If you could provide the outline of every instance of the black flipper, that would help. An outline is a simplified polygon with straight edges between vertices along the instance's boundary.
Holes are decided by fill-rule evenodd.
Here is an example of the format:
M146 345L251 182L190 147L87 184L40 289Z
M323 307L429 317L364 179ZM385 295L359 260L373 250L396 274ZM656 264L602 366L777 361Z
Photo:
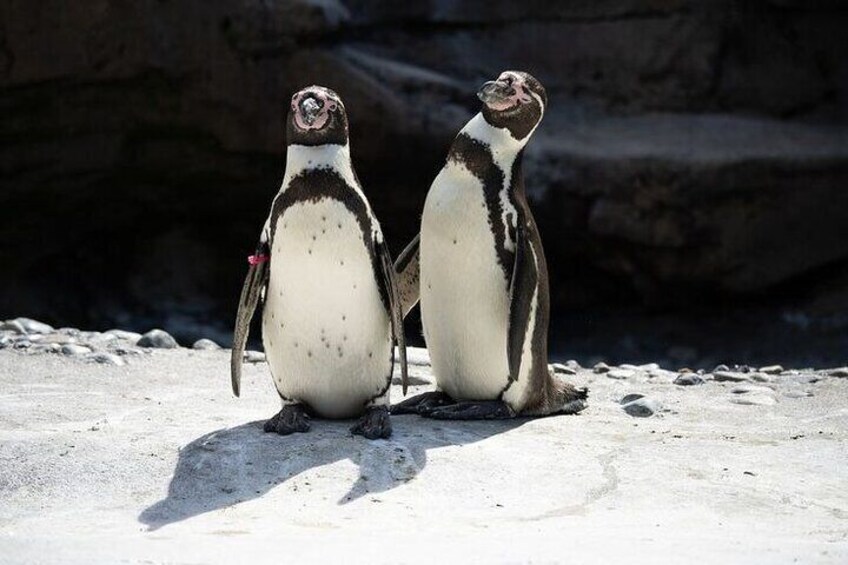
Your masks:
M388 297L392 332L394 340L397 345L400 361L401 377L403 394L406 395L408 386L408 373L405 340L403 325L403 314L397 286L397 282L389 251L384 241L375 241L375 250L379 257L379 262L383 276L383 281Z
M245 346L247 341L251 322L261 295L268 281L270 270L269 249L267 243L261 243L257 249L256 255L258 262L251 263L242 289L235 324L233 344L231 355L231 378L233 391L236 397L240 395L241 370Z
M531 245L526 235L527 227L524 215L519 208L515 236L515 256L512 277L510 287L510 303L508 337L508 358L510 373L509 380L517 380L520 372L522 354L526 337L531 328L528 328L533 294L536 287L538 274L536 262Z
M418 303L420 295L420 270L419 255L420 235L418 233L399 256L394 265L397 281L399 295L403 317L405 317L414 306Z

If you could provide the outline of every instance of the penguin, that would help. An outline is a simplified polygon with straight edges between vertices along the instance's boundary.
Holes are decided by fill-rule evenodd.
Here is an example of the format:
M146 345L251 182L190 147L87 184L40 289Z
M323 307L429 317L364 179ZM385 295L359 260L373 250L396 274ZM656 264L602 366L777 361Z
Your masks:
M444 165L433 182L426 197L419 234L397 259L398 289L404 316L420 298L422 324L437 384L436 391L419 395L393 406L392 414L415 413L437 419L497 419L579 412L586 407L587 392L562 381L551 373L546 360L550 302L546 261L539 233L525 194L522 166L523 150L544 115L548 97L541 83L527 72L505 71L494 81L486 82L477 94L484 106L455 137Z
M401 310L391 257L379 225L352 166L345 108L339 96L327 87L309 86L293 95L287 121L287 151L284 178L261 232L255 255L251 256L238 307L231 360L231 376L234 395L239 396L242 360L251 320L258 306L262 313L262 338L270 371L282 404L281 410L264 424L264 431L283 435L310 430L310 416L337 419L360 417L350 432L373 439L391 436L389 393L394 365L393 348L397 344L404 395L407 387L407 369Z

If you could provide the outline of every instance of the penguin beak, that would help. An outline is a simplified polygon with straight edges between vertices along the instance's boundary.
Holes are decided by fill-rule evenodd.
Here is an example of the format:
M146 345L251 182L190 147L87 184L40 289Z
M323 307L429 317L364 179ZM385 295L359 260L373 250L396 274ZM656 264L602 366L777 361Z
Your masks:
M315 98L308 96L303 98L299 105L299 110L304 122L310 126L314 124L320 112L322 105Z
M505 82L500 80L496 81L489 81L482 85L477 94L478 98L484 103L488 105L501 105L508 101L515 93L515 90Z

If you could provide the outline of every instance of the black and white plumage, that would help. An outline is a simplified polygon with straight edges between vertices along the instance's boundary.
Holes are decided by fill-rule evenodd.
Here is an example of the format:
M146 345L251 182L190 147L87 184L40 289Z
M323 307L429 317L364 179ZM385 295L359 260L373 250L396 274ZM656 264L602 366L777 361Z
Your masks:
M391 428L388 413L394 342L398 345L404 391L407 383L402 318L391 259L378 222L365 196L351 164L347 120L342 100L329 89L312 85L294 95L289 116L287 159L284 178L260 237L257 254L270 256L268 262L251 265L244 285L237 315L231 365L234 394L238 395L243 352L252 315L258 304L262 301L262 337L271 373L283 405L281 412L266 423L265 430L284 434L308 429L310 414L328 418L363 417L351 430L370 438L390 436Z
M504 418L514 416L580 412L585 406L586 390L577 389L551 374L547 362L547 338L550 305L547 268L541 239L525 194L522 169L522 152L544 114L547 93L537 80L525 72L508 71L483 86L478 94L484 107L458 134L450 149L446 163L432 184L425 203L419 236L403 251L396 264L400 297L405 315L420 296L422 321L437 383L437 391L412 398L392 408L394 413L417 413L431 417L453 419Z

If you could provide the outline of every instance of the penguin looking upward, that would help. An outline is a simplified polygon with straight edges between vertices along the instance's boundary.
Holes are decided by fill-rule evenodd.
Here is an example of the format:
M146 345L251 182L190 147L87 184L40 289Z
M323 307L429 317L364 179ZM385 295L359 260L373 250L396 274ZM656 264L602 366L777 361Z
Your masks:
M547 336L549 321L548 273L540 236L526 198L522 170L523 150L543 116L547 101L546 91L536 79L525 72L505 71L496 80L485 83L477 94L484 106L457 135L449 151L446 164L433 181L425 202L419 235L398 258L399 290L405 315L420 297L422 322L437 384L437 391L415 396L391 408L394 414L415 413L438 419L492 419L580 412L585 406L586 389L577 389L551 374L547 362Z
M262 336L269 367L283 406L279 413L265 423L264 431L285 434L308 431L310 415L328 418L361 418L350 430L371 439L390 437L389 392L393 369L393 344L398 344L404 393L408 384L401 313L391 259L378 222L362 190L351 163L345 107L335 91L311 85L292 97L287 126L287 154L284 178L259 239L256 255L252 256L238 307L231 362L233 392L239 396L242 358L252 316L258 304L262 304Z

